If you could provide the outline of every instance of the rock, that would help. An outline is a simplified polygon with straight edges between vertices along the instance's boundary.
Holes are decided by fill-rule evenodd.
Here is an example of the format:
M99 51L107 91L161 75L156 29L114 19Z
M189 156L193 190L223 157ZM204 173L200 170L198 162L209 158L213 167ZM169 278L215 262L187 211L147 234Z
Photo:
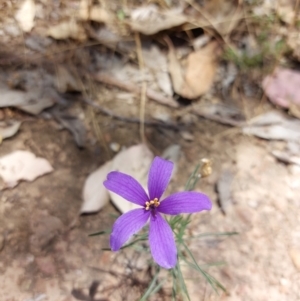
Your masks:
M191 133L187 131L181 131L180 134L183 139L187 141L193 141L194 139L194 135Z
M5 239L3 234L0 234L0 253L3 249L5 244Z
M110 148L113 152L118 152L119 151L121 147L120 144L116 143L117 142L112 142L112 144L111 142L109 146Z
M30 227L33 234L31 235L30 240L30 248L31 252L35 253L39 252L49 244L50 244L53 239L63 230L64 226L60 219L54 216L49 215L47 211L38 210L34 215L30 221Z
M289 252L289 254L294 265L297 269L299 272L300 270L300 249L290 249Z
M53 260L54 259L49 256L45 256L47 257L42 257L36 258L36 263L41 273L42 273L46 276L51 276L55 274L56 272L56 268L55 264Z
M232 205L233 201L232 194L231 196L232 183L235 175L233 171L227 168L223 169L218 180L216 187L219 197L219 205L224 214L230 205Z

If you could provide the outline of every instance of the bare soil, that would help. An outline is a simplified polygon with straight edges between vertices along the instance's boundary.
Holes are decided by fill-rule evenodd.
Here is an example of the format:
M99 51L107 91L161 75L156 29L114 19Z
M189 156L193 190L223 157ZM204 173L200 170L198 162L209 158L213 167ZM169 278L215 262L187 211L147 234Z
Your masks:
M112 205L108 205L97 214L79 216L83 183L87 175L109 158L103 146L91 142L84 151L76 146L69 132L58 129L54 122L40 118L35 118L23 123L21 131L17 136L2 143L0 151L1 156L17 149L25 149L49 160L55 171L32 182L22 182L15 188L1 192L0 212L1 254L0 299L5 301L34 300L89 300L88 291L91 286L98 291L94 300L137 300L151 279L151 271L145 269L145 260L137 250L115 253L101 250L108 247L108 236L88 237L90 233L109 229L119 213ZM295 250L299 250L299 219L300 195L299 170L279 163L269 153L270 142L247 137L213 122L200 119L189 129L194 135L194 141L188 142L182 139L178 131L147 127L146 136L150 145L158 155L170 144L175 142L181 145L182 151L177 174L170 189L176 191L182 189L188 176L201 158L208 157L214 161L214 173L200 182L196 189L204 191L212 198L214 206L211 212L194 215L190 230L191 235L219 232L238 231L238 235L230 237L210 236L192 240L189 244L199 263L225 262L225 264L207 269L227 288L227 293L216 295L202 277L188 269L184 270L192 300L298 300L300 296L299 286L300 275L290 256ZM117 142L124 147L139 142L138 125L122 123L97 114L97 118L105 138L104 143ZM231 170L234 176L231 186L232 201L220 207L215 187L217 180L225 170ZM171 300L170 292L167 287L152 300Z

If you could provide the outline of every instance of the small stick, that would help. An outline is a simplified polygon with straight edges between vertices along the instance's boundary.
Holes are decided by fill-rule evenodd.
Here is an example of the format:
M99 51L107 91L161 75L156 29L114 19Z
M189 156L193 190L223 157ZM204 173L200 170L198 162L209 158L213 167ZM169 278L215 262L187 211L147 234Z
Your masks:
M111 85L135 94L140 95L141 91L141 89L134 84L127 82L122 81L112 76L106 74L100 73L98 73L93 75L92 76L93 79L108 85ZM160 93L149 88L147 88L146 91L146 95L148 98L153 100L163 105L175 108L179 108L179 105L173 98L164 96Z
M141 119L140 128L140 133L141 139L144 144L146 144L145 131L145 124L144 126L145 115L146 99L147 83L145 79L143 79L140 98L141 96L140 103L140 121ZM144 71L144 62L143 58L141 41L140 36L138 32L135 32L135 39L138 59L140 72L143 73Z
M133 123L139 123L142 121L138 118L130 117L127 117L121 116L108 109L101 106L95 103L91 100L84 98L84 102L93 107L97 109L102 113L113 118L124 122ZM144 120L144 124L146 125L153 126L162 127L176 130L180 130L180 128L185 125L183 124L178 124L167 122L169 123L164 122L164 123L152 121L150 120Z

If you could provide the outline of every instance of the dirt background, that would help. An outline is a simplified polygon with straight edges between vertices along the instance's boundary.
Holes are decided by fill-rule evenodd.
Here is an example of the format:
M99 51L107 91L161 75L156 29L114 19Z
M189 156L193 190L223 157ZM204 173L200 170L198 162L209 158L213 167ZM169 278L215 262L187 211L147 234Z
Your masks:
M2 23L0 60L1 68L1 83L7 83L10 88L28 92L33 87L43 85L52 86L58 65L67 66L75 76L86 88L75 91L58 92L50 97L56 105L38 114L29 114L18 108L0 108L0 121L18 120L22 122L20 130L12 137L3 141L0 146L0 157L17 150L27 150L49 161L54 171L31 182L22 181L14 188L0 190L0 299L4 301L15 301L138 300L153 277L153 270L149 265L151 258L137 248L130 249L115 253L102 250L109 247L108 236L88 237L93 232L110 229L120 212L110 203L95 214L80 215L83 185L88 175L113 157L119 150L142 142L139 123L140 105L140 96L117 87L88 81L87 72L100 69L99 57L112 60L119 55L97 42L89 40L84 42L68 38L52 42L47 46L42 32L47 28L47 19L54 23L65 18L79 7L77 1L54 2L47 8L47 1L37 1L39 14L44 10L45 18L37 16L32 36L36 37L43 36L35 45L42 45L47 54L32 49L26 43L29 33L22 33L13 17L20 5L16 0L0 5ZM284 142L264 140L243 134L241 128L199 117L193 110L194 102L215 103L214 94L222 95L220 85L224 68L220 65L212 88L200 100L194 101L179 96L176 100L179 105L175 108L147 99L143 118L146 122L143 136L149 148L158 156L168 147L177 143L181 148L177 172L170 185L169 192L182 190L189 176L202 158L209 158L213 163L213 173L199 182L195 189L209 195L213 203L212 211L193 215L189 231L192 236L205 233L238 232L235 236L205 236L187 242L199 263L226 287L227 291L216 294L204 279L186 267L183 271L192 301L204 300L245 301L281 300L296 301L300 299L300 165L281 163L271 153L273 149L284 149ZM257 86L257 79L261 77L256 68L249 73L242 71L233 88L246 98L237 105L247 118L271 108ZM151 300L171 300L171 285L168 281ZM61 113L72 115L75 119L67 131ZM243 84L254 89L249 97L240 89ZM116 11L117 4L101 3L109 11ZM92 107L87 100L91 96L99 108ZM127 53L122 61L124 65L132 61ZM103 108L114 111L114 116L103 112ZM223 98L225 105L237 104L238 99L229 103ZM44 78L47 74L52 76L50 82ZM78 147L84 136L84 147ZM207 263L221 263L214 266ZM165 271L161 277L168 275Z

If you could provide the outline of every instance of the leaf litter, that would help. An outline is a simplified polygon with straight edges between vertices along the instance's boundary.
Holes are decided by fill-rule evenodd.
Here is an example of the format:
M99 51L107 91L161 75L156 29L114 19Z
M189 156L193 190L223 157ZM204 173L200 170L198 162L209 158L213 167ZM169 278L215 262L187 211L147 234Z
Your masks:
M19 25L24 32L30 32L34 26L34 21L36 10L35 4L34 0L24 0L19 9L17 12L15 17Z
M218 48L216 43L210 43L196 51L189 54L185 61L181 62L177 59L173 46L169 46L169 70L172 80L174 91L181 96L188 99L194 99L206 93L212 86L217 66Z
M49 162L45 158L36 157L32 152L19 150L11 153L0 158L0 175L3 180L5 185L1 188L12 188L16 186L20 180L33 181L38 177L53 171L53 169Z
M26 28L18 21L21 30L26 32L25 46L16 49L17 65L20 61L19 52L27 58L31 68L35 68L36 62L42 62L45 69L58 70L58 83L47 84L41 91L37 82L24 88L20 82L16 85L5 85L4 98L14 101L2 105L16 107L32 114L37 115L44 111L43 117L49 114L47 108L59 106L67 95L71 98L99 88L100 102L105 105L106 93L112 93L117 89L130 91L133 100L128 103L128 107L135 105L141 94L141 83L146 81L148 87L147 96L167 105L163 114L158 114L161 108L151 110L150 117L166 120L177 120L178 116L192 120L191 128L178 132L186 141L183 153L192 154L197 151L193 143L199 143L197 127L203 120L197 116L240 128L246 133L265 139L284 139L287 148L273 149L276 144L270 143L271 153L287 163L297 164L299 153L298 135L295 130L300 126L285 115L283 119L263 114L260 121L251 117L261 114L261 103L256 102L253 106L257 105L255 112L250 112L247 107L252 100L245 98L248 78L260 88L262 83L261 68L274 65L269 53L263 53L262 65L246 71L242 69L245 64L251 55L248 49L251 38L257 39L260 32L259 17L253 1L245 3L228 1L201 1L201 6L195 1L176 1L176 5L168 1L160 1L155 4L139 5L128 0L121 10L113 3L100 1L99 3L81 0L70 4L66 1L50 14L44 12L44 1L37 2L34 17L30 13L26 17L32 20ZM260 16L267 15L270 22L277 16L281 21L272 33L268 32L268 26L263 27L272 46L274 40L284 37L292 51L293 60L299 60L297 23L295 6L276 5L268 1L261 1ZM87 62L80 75L84 89L71 74L58 69L65 66L60 62L72 59L78 63ZM18 27L7 26L3 33L3 41L10 41L13 37L15 43L23 37ZM282 97L290 102L282 106L295 116L299 118L297 100L293 94L287 93ZM221 59L214 49L207 51L216 41L221 50L230 46L238 55ZM99 200L93 200L93 193L85 197L90 201L82 204L81 212L95 212L99 210ZM62 118L72 120L67 126L81 146L77 124L73 122L78 117L68 113ZM173 66L166 65L167 55L170 51L165 42L165 36L170 37L174 45ZM109 64L115 56L121 61L111 73L111 67L105 68L97 63L102 55ZM282 286L278 292L279 300L285 300L282 291L292 292L292 287L287 286L286 279L281 280ZM28 102L33 105L50 96L52 100L48 105L30 110ZM241 291L247 292L247 285L241 286L237 280L236 285L240 289L236 297L234 291L229 298L239 300L243 297ZM41 34L50 36L51 47L31 37ZM141 50L145 64L143 73L137 67L137 53ZM134 32L141 32L142 49L136 47L133 37ZM188 103L186 111L181 104L181 98L192 99L192 105ZM286 64L287 55L276 57L276 64ZM98 191L101 184L97 182L96 172L91 191ZM230 227L226 219L217 220L218 227ZM261 233L255 229L247 234L256 236L257 240L267 232ZM101 76L98 84L88 76L95 73ZM17 126L11 128L7 127L9 135L13 135ZM0 62L7 66L6 56L0 56ZM13 124L13 118L3 123L5 130L7 125ZM264 47L266 41L258 41L257 48ZM253 298L259 299L258 289L253 291ZM32 57L38 52L43 53L44 58ZM122 73L129 65L135 71ZM253 276L244 283L253 281L262 282ZM270 104L264 102L263 109L270 110ZM203 57L206 51L210 58L206 62ZM273 104L277 104L262 85ZM230 64L234 66L232 74L228 73ZM260 76L250 77L259 69ZM279 92L286 91L287 82ZM83 54L77 62L77 52ZM101 90L104 84L110 88ZM7 92L10 88L12 93L7 97ZM125 123L130 119L118 119ZM292 62L293 68L297 70L297 65ZM87 137L92 136L88 128ZM259 172L258 178L262 177L263 172ZM226 93L219 93L223 87ZM256 18L251 18L254 11ZM271 279L275 284L278 279ZM249 123L245 125L246 116ZM103 174L100 167L97 171ZM84 102L83 107L90 104ZM104 124L103 131L108 128ZM254 95L258 100L260 95ZM241 251L247 253L247 248ZM126 151L122 150L117 156ZM117 98L121 102L125 99ZM194 142L191 133L195 136ZM238 54L244 53L245 57Z

